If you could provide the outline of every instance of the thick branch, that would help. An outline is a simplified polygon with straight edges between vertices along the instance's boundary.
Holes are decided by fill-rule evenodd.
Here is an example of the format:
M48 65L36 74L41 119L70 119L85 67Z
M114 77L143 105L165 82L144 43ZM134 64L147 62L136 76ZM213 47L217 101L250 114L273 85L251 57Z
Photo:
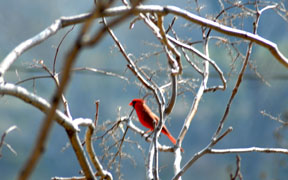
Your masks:
M206 64L204 72L204 76L202 82L194 99L189 112L185 120L185 122L182 129L181 130L179 137L180 141L179 145L181 146L183 140L190 126L192 120L196 114L196 113L198 109L199 103L201 99L207 84L208 80L209 70L207 65Z
M87 128L85 140L86 140L86 146L87 152L94 166L97 170L97 175L101 176L101 178L109 180L113 180L113 178L111 174L108 171L104 170L104 169L95 153L93 146L93 141L92 143L91 138L93 134L95 127L91 120L91 123L88 124L88 128Z
M164 20L163 16L158 16L158 21L157 23L159 30L154 30L157 32L159 31L159 39L162 43L164 47L167 57L169 65L170 65L171 73L172 88L172 92L170 100L164 112L164 117L165 117L171 113L175 104L177 96L177 75L181 74L182 72L182 67L180 57L181 56L180 54L173 44L167 39L166 32L164 31L164 27L163 20ZM175 58L172 56L170 52L171 52L174 54Z
M8 83L4 83L0 84L0 94L4 95L8 95L16 97L33 106L37 108L44 113L47 114L51 106L48 101L38 96L33 93L31 93L27 90L25 88ZM63 113L61 111L57 110L55 116L57 123L64 127L64 128L68 130L79 131L79 129L77 125Z
M7 55L0 65L0 83L4 81L3 77L5 73L18 57L26 51L35 46L39 44L47 39L56 33L60 28L61 30L61 20L56 20L53 24L48 27L38 34L31 38L25 41L20 44Z
M78 135L77 132L73 131L68 131L66 130L67 133L70 141L75 153L79 163L83 171L84 173L85 171L85 179L94 179L94 174L92 174L93 172L89 162L87 158L84 150ZM89 173L89 174L87 173L88 171Z
M237 29L222 25L218 23L204 18L191 13L187 11L174 6L166 6L166 7L155 5L145 5L141 6L138 6L133 9L133 13L155 13L163 15L167 15L169 13L179 16L191 22L204 26L208 27L224 34L248 40L260 45L268 49L275 58L286 67L288 68L288 60L279 50L277 44L274 43L256 34ZM44 41L59 31L60 29L70 25L81 23L92 17L93 14L89 13L85 13L75 16L67 17L63 17L57 20L51 25L45 29L37 35L27 40L20 44L7 55L0 65L0 82L4 81L3 77L5 73L17 58L27 50ZM102 16L118 16L126 13L132 9L130 7L122 6L107 9L103 12ZM99 15L97 16L94 15L93 18L99 18Z
M58 124L64 127L68 135L75 152L83 171L87 171L92 168L90 167L87 159L83 150L81 143L77 134L77 131L79 131L78 124L73 122L71 118L70 120L65 114L58 110L56 110L55 115L54 117ZM5 95L10 95L16 97L33 106L37 108L41 111L46 114L48 113L51 106L46 100L34 94L29 92L24 88L11 84L7 83L4 83L0 84L0 94Z
M206 154L210 152L208 151L221 140L233 130L232 127L229 127L222 135L217 138L211 140L209 144L204 148L200 151L194 154L194 155L182 168L172 179L174 180L178 180L194 163L200 158Z
M288 60L279 50L277 44L274 43L256 34L241 30L229 27L196 15L191 13L190 12L174 6L164 6L166 7L155 5L141 5L143 6L138 6L134 8L134 13L156 13L162 15L173 14L181 17L189 21L199 25L208 27L214 30L227 35L240 38L251 41L268 49L275 58L283 65L288 68ZM104 16L116 16L124 13L131 8L124 6L118 6L120 7L110 8L104 12Z
M288 154L288 149L280 148L268 148L254 147L251 147L247 148L239 148L223 149L210 149L209 148L208 153L213 154L219 154L236 153L247 153L254 152L269 153L273 153Z

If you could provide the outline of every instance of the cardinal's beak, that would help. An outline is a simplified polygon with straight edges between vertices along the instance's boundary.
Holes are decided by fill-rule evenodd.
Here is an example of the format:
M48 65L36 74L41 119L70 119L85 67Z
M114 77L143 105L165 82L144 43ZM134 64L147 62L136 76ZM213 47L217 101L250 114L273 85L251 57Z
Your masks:
M133 103L131 102L128 104L131 106L133 106Z

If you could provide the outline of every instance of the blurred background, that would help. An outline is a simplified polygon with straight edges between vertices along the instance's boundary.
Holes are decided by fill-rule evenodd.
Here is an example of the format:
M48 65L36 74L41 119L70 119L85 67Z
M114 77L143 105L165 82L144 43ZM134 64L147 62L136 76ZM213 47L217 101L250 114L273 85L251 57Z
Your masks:
M235 148L256 146L261 147L278 147L287 148L287 127L261 114L261 110L287 122L288 112L288 71L265 49L255 45L251 59L251 66L247 70L237 95L232 104L229 116L224 128L233 126L233 132L223 139L215 148ZM144 97L145 91L135 84L139 82L126 67L126 61L115 46L111 37L105 36L97 46L83 50L78 58L75 67L90 67L115 73L128 78L126 79L85 71L75 72L66 91L66 95L73 118L82 117L93 119L95 114L95 101L100 99L99 120L100 125L106 122L115 122L119 116L128 116L131 110L129 103L132 99ZM20 43L42 31L62 16L70 16L88 12L93 8L93 1L71 1L65 0L59 1L15 0L5 1L0 1L0 56L1 62L8 53ZM208 144L224 113L226 105L233 89L242 61L232 62L229 52L223 44L216 47L213 43L210 47L210 56L223 71L228 81L228 87L226 91L218 91L204 94L199 106L198 111L183 142L184 153L182 162L182 166L195 154ZM44 116L41 112L13 97L3 96L0 100L0 135L12 125L16 125L18 129L6 135L5 142L11 145L16 152L16 156L4 146L0 160L0 171L1 179L15 179L29 156ZM49 179L56 176L65 177L77 176L80 169L77 160L71 147L66 145L69 141L63 128L55 123L48 142L47 148L30 179ZM148 28L141 22L136 22L135 27L130 30L129 25L131 18L125 23L112 29L126 48L128 53L132 53L135 60L140 60L139 64L148 66L156 63L155 69L161 68L161 64L167 64L161 46L152 45L159 43ZM48 68L52 69L56 49L64 34L72 27L67 27L59 32L54 36L22 55L11 68L5 77L6 81L14 83L34 76L49 75L42 69L36 67L36 61L42 60ZM286 179L288 175L288 155L278 154L248 153L241 155L241 169L244 179ZM223 155L207 155L199 159L184 175L183 179L213 179L218 180L229 179L229 174L235 171L236 165L236 154L227 154ZM121 159L122 165L123 179L146 179L145 172L145 162L148 152L149 144L138 134L128 131L127 137L133 141L138 142L141 148L136 144L124 143L123 150L132 156ZM184 73L181 78L190 80L192 85L188 90L182 89L175 108L168 122L168 127L174 136L178 136L200 82L202 78L183 60ZM262 14L259 25L258 34L278 44L280 51L288 58L288 23L273 10L267 10ZM40 79L19 84L49 101L55 89L54 81L50 79ZM197 25L189 24L182 19L178 18L174 27L177 33L184 39L191 39L195 41L202 39L200 29ZM77 25L66 37L58 53L56 70L59 71L68 50L73 43L81 26ZM173 163L174 157L172 153L160 153L161 179L170 179L173 175ZM214 17L220 12L221 8L218 1L201 0L197 1L201 7L200 15L206 17ZM145 4L174 5L196 13L194 1L169 1L159 0L157 1L146 1ZM210 67L211 71L208 86L216 85L222 83L214 70ZM241 22L245 26L234 25L239 28L252 32L252 19L248 17ZM101 141L95 140L95 147L97 155L101 156L103 152ZM156 81L163 85L167 74L158 72ZM163 136L159 139L161 143L171 145L168 139ZM150 95L148 104L156 109L155 102ZM173 16L167 16L165 27L167 28ZM257 68L257 73L262 74L262 79L257 76L253 68ZM95 136L101 136L105 132L99 130ZM245 55L246 46L239 46L243 51ZM84 137L85 128L83 128L80 137ZM116 180L120 178L112 169ZM136 126L143 128L139 123L135 121ZM282 3L288 7L286 0ZM158 51L160 55L152 55ZM95 28L100 25L95 22ZM107 162L104 158L104 168ZM221 34L213 32L215 36Z

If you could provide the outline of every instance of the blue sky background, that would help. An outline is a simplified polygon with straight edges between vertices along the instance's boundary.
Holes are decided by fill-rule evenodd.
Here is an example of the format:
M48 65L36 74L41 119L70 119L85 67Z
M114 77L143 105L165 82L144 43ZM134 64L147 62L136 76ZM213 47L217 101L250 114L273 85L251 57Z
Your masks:
M258 78L252 70L248 69L237 95L232 104L230 113L224 128L233 126L233 132L223 139L215 148L235 148L256 146L263 147L280 147L287 148L287 131L284 127L280 132L284 139L279 142L275 137L275 133L280 124L261 115L260 111L264 110L285 120L285 113L287 118L288 108L287 83L288 71L270 55L266 49L255 45L253 49L252 60L257 69L270 84L269 87ZM129 78L130 82L113 77L109 77L93 73L75 73L66 92L66 97L69 103L73 117L85 117L93 119L95 112L94 100L100 100L100 106L99 125L104 122L117 120L118 107L121 107L120 115L124 116L129 114L132 108L127 105L132 99L142 97L143 93L139 95L139 88L135 85L137 81L126 68L126 61L118 51L110 37L106 36L98 46L83 50L77 60L75 67L91 67L114 72ZM0 59L4 59L9 52L21 42L35 35L47 27L61 16L69 16L87 12L92 9L93 1L63 1L12 0L8 1L0 1ZM5 139L19 154L15 156L3 146L0 162L0 169L1 179L15 179L29 156L44 116L41 112L15 98L5 96L0 98L0 134L12 125L16 125L18 129L10 133ZM193 155L208 144L223 114L240 68L241 63L238 59L236 63L236 69L228 79L228 88L225 92L205 93L200 103L198 111L183 142L184 153L182 162L183 166ZM64 152L60 151L68 141L66 134L61 126L55 123L46 150L33 174L31 179L49 179L55 176L66 177L77 176L80 169L73 151L68 147ZM47 66L51 68L57 46L63 36L71 27L59 31L56 35L22 55L11 68L5 77L7 82L16 82L34 76L47 74L44 70L32 68L33 61L42 59ZM254 153L241 154L241 171L245 179L285 179L288 175L287 155ZM226 154L224 155L207 155L198 160L185 174L183 179L229 179L229 173L235 170L236 154ZM135 29L129 30L129 21L113 29L129 53L133 53L135 58L143 57L148 52L161 51L161 48L150 47L149 42L159 43L152 35L151 31L140 22L135 23ZM258 34L278 44L280 50L287 58L288 24L272 10L267 10L261 17ZM130 179L135 176L139 179L145 179L145 166L144 161L148 153L149 144L140 136L129 131L127 137L139 143L144 150L144 157L142 151L137 149L136 145L124 144L123 151L130 153L135 162L124 158L122 162L123 179ZM167 125L173 135L177 137L193 100L195 92L186 92L177 99L176 107ZM215 60L226 75L230 72L230 61L224 46L215 47L211 42L210 51L210 57ZM198 26L184 27L185 20L179 19L175 25L175 29L182 38L192 38L192 40L201 40L201 35ZM161 179L170 179L173 175L173 153L160 153ZM49 101L55 87L51 79L42 79L35 82L36 87L35 92ZM59 71L67 51L74 41L80 26L78 25L66 38L58 54L57 71ZM218 1L199 0L199 4L203 4L202 15L207 13L214 16L219 12L220 8ZM160 1L147 1L146 4L165 4L174 5L194 12L194 3L183 1ZM182 78L199 79L200 77L183 61L184 71ZM157 69L154 62L163 63L164 54L145 59L141 64L153 65ZM214 70L210 68L212 74L207 85L214 85L220 82ZM95 141L95 147L98 156L103 154L103 148L99 145L101 141ZM251 18L245 21L244 29L252 32ZM33 92L33 82L20 84ZM159 142L170 145L169 140L162 135ZM166 28L169 21L173 16L167 16ZM82 129L81 134L83 138L85 129ZM153 107L153 100L148 103ZM98 137L104 133L99 131ZM140 127L139 122L134 123ZM117 174L113 174L117 180Z

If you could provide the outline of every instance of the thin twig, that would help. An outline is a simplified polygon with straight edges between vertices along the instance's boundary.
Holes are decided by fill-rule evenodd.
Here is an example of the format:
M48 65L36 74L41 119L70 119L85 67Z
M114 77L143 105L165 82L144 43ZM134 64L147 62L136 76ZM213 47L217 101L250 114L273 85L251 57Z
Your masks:
M73 68L72 71L89 71L102 74L109 76L116 77L122 80L128 81L128 78L119 74L112 72L99 69L88 67L80 67L76 68Z
M74 29L75 25L73 25L72 28L69 29L62 38L56 49L56 50L53 63L53 71L52 69L53 75L55 75L56 71L56 63L57 57L60 47L64 40L70 32Z
M201 69L197 67L197 65L193 63L190 59L188 55L185 51L183 47L181 47L181 50L186 60L197 72L203 76L203 73ZM175 38L179 43L180 41L176 33L172 28L171 30ZM178 45L177 43L174 44ZM170 35L169 37L171 38ZM197 52L199 52L198 50Z
M10 127L2 134L0 144L0 159L2 157L1 150L2 152L2 148L5 143L4 140L7 134L8 134L12 131L18 128L16 127L18 126L14 125ZM12 148L12 151L10 152L12 152L17 155L17 154ZM6 144L7 148L9 144ZM10 147L9 149L11 150Z
M266 116L270 118L270 119L278 122L285 126L288 126L288 122L286 122L280 119L280 117L276 117L268 113L267 113L263 110L259 112L264 116Z
M186 44L181 42L178 40L170 36L167 36L169 40L176 44L177 45L181 47L191 51L196 54L196 55L204 60L209 62L214 68L219 75L221 79L222 83L222 86L218 86L217 89L225 90L227 85L226 84L226 80L222 71L214 60L213 60L206 55L202 53L198 50L192 46ZM199 73L200 71L202 75L204 73L199 70ZM205 89L205 93L207 91L206 87ZM216 90L215 88L214 91Z
M96 112L95 114L94 125L96 127L97 127L99 114L99 108L100 100L96 100L98 101L95 101L96 109L95 113Z
M51 76L49 75L44 75L42 76L38 76L32 77L25 79L22 80L15 83L15 85L18 85L28 81L34 80L33 81L37 79L44 79L51 78Z
M58 89L60 85L59 82L60 84L59 79L59 74L56 74L52 71L45 65L43 60L39 60L41 61L38 61L38 65L39 63L43 69L47 72L48 72L48 73L54 81L56 85L56 86ZM72 118L72 116L71 116L69 107L68 102L65 96L64 95L63 93L61 96L61 99L63 103L64 107L64 111L66 115L70 118Z
M121 159L121 156L122 146L125 139L125 137L128 131L128 126L127 126L122 137L120 141L120 144L117 151L114 155L113 159L109 162L107 167L108 167L109 170L112 164L115 160L119 153Z
M232 91L232 93L226 106L226 108L223 116L213 137L214 139L217 135L218 136L224 125L224 123L229 113L231 104L235 97L237 93L243 78L244 74L245 71L252 52L253 42L250 42L248 46L244 62L243 63L235 85ZM259 11L257 11L256 18L255 23L254 21L254 26L253 30L254 34L257 34L258 25L260 17L260 15L261 15Z
M237 178L238 176L240 180L244 179L242 178L242 174L240 170L241 168L241 158L237 153L236 158L236 170L234 176L231 172L230 177L231 180L236 180Z
M126 51L123 46L118 39L114 33L111 29L112 28L107 27L108 31L108 32L118 47L123 56L126 60L128 63L128 65L127 65L133 73L137 75L138 79L142 82L145 87L151 90L153 90L153 85L142 76L139 71L139 67L138 69L135 64L131 58L130 58L126 52ZM106 21L103 17L103 22L105 26L106 22Z

